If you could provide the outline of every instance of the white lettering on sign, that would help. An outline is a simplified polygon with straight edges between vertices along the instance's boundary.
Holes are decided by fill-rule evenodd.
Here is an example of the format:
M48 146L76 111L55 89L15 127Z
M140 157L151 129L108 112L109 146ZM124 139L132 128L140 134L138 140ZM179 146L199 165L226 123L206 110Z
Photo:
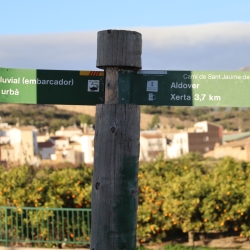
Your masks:
M208 79L211 80L236 80L246 79L248 78L244 78L245 74L243 77L241 75L234 75L228 74L230 75L225 74L221 75L223 74L208 74ZM250 79L249 77L248 80L249 79Z
M197 79L197 75L193 75L185 74L183 76L184 79Z
M240 80L241 78L241 76L239 75L225 75L225 73L222 77L222 79L228 80L231 79L236 80Z
M200 84L183 83L181 82L182 83L175 82L177 83L173 82L171 85L171 88L185 88L189 89L191 88L196 89L196 88L198 89Z
M181 95L171 94L171 99L169 99L173 101L180 100L191 100L191 96L189 95L185 95L187 94Z
M5 78L1 76L0 77L0 83L9 83L16 84L20 84L20 78L19 77L17 78L12 78L14 77L9 78Z
M152 92L158 92L158 81L156 80L149 80L151 81L147 81L147 91Z
M149 101L153 101L156 100L156 97L154 93L149 93L148 98Z
M22 79L22 83L25 84L35 84L40 85L38 84L45 85L67 85L72 86L74 82L74 80L73 79L67 80L63 79L57 80L58 79L54 80L47 80L36 78L38 79L28 79L24 77Z
M250 79L250 75L243 75L242 79Z
M219 74L214 75L212 74L208 74L208 79L212 79L216 80L217 79L221 79L221 75Z
M18 89L14 90L12 89L8 89L6 90L2 89L1 92L2 95L19 95L19 93Z
M245 74L246 75L242 75L234 74L236 75L228 74L215 73L217 74L208 73L210 74L193 74L195 75L189 74L183 74L183 79L193 80L197 80L199 79L204 80L208 79L209 80L237 80L246 79L250 79L250 76Z
M16 78L13 77L9 78L5 78L1 76L0 77L0 83L21 84L19 83L30 85L28 84L34 85L32 84L50 85L66 85L73 86L74 82L74 80L72 79L64 80L66 79L57 79L53 80L49 79L38 79L40 78L33 79L29 79L24 77L20 79L20 77L16 77Z
M99 92L100 81L98 80L88 80L88 92Z

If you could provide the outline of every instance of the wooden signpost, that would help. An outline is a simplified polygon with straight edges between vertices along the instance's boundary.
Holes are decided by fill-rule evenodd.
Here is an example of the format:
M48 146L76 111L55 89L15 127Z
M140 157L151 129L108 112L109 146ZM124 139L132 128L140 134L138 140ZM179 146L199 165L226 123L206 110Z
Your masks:
M140 105L187 106L250 107L250 72L230 71L191 71L141 70L142 37L140 33L132 31L116 30L106 30L98 32L97 47L97 67L105 71L71 71L12 69L0 68L0 103L54 104L89 105L97 105L96 116L94 162L94 171L92 189L91 250L136 250L136 223L138 199L138 170L140 127Z
M132 250L136 249L136 222L138 198L138 172L139 150L140 128L140 109L138 105L124 104L118 104L119 97L118 78L120 70L136 70L141 68L141 55L142 43L141 34L129 31L108 30L98 32L97 51L97 67L104 68L106 73L105 86L105 104L97 105L96 112L95 146L94 159L94 172L92 186L91 239L91 244L90 249L95 250L116 250L121 249Z

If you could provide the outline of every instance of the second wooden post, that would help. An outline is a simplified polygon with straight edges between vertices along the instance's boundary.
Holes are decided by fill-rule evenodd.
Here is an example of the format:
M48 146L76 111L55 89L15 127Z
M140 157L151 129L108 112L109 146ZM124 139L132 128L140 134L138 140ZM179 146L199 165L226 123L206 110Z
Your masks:
M91 227L91 250L136 250L136 232L137 216L138 194L138 172L139 150L140 128L140 110L139 106L131 105L118 104L119 100L118 73L121 70L136 70L141 69L141 61L142 41L140 33L131 31L115 30L98 31L97 46L97 67L101 68L105 70L105 104L101 105L97 105L96 116L94 166L94 171L92 187L92 204Z

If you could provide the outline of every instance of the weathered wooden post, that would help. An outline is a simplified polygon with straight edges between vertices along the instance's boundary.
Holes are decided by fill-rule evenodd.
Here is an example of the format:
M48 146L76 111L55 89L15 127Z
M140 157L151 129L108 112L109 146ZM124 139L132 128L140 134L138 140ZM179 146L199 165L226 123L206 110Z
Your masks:
M98 32L97 43L97 61L96 66L105 70L105 104L97 105L96 112L95 144L94 161L94 171L92 187L92 205L91 228L91 250L136 250L136 232L138 193L138 171L139 149L140 127L140 110L139 106L133 105L118 104L118 97L120 89L118 87L118 72L122 70L137 70L141 68L141 59L142 43L141 34L137 32L120 30L106 30Z

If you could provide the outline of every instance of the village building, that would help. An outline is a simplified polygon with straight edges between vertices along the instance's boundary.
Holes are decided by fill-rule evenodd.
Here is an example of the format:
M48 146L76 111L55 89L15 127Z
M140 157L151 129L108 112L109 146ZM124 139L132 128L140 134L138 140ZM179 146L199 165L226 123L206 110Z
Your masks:
M194 124L194 126L186 131L178 133L167 134L167 158L176 158L181 156L190 152L199 152L203 154L212 150L213 150L216 145L221 145L223 136L223 127L214 123L206 121L201 121L203 122L198 122Z
M0 153L1 161L6 161L11 162L17 164L21 164L38 165L38 148L36 136L37 134L37 129L32 126L26 126L26 127L0 128L1 142Z
M142 161L149 161L161 154L161 155L165 156L166 148L166 139L162 133L158 131L150 130L148 131L142 131L140 134L140 155L139 160Z
M78 127L74 125L75 126L71 126L64 128L63 125L59 131L58 129L55 133L55 136L61 136L65 137L70 138L75 135L82 135L83 133L82 129L81 129Z
M48 140L44 142L38 142L39 154L39 155L42 160L47 159L51 159L51 155L55 154L55 147L53 142L49 140Z
M250 133L248 132L235 132L233 133L227 133L223 135L223 144L221 145L218 144L213 150L205 154L204 153L204 157L212 157L218 159L228 156L232 157L238 160L249 161L250 161Z

